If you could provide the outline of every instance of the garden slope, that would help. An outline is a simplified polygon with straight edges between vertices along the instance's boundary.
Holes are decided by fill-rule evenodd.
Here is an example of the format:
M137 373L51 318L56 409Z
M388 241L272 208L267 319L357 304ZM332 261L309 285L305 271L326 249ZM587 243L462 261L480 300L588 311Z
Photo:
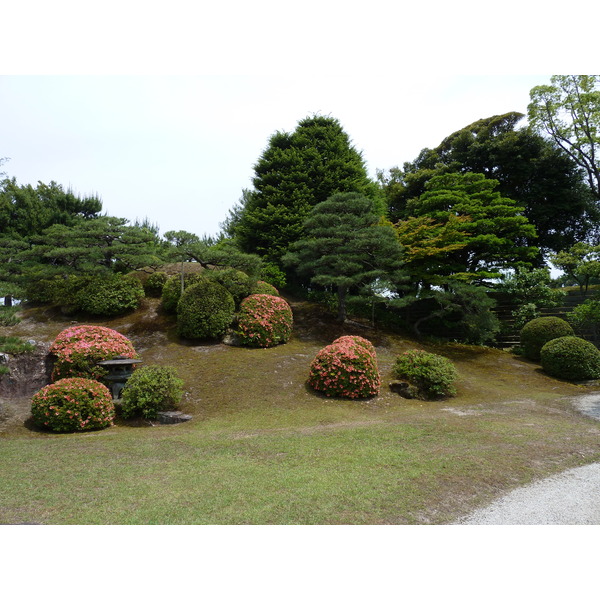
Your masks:
M319 306L291 301L295 322L291 342L269 349L249 349L216 344L183 343L177 338L174 320L161 314L156 300L146 300L142 309L130 316L110 320L80 321L111 327L129 337L146 364L174 365L185 382L185 399L180 409L194 416L187 425L134 429L122 423L111 431L99 432L126 456L138 475L148 468L148 458L135 462L142 446L151 454L176 442L183 452L162 456L173 473L200 472L209 466L182 464L186 450L205 444L212 454L222 445L246 466L264 470L267 485L282 486L289 490L284 499L278 491L265 509L264 499L253 486L261 486L259 477L230 484L232 488L246 490L242 504L220 512L184 507L180 515L152 512L157 523L446 523L456 519L523 484L600 458L599 425L573 409L572 398L590 390L546 377L536 364L497 350L456 345L426 345L354 322L341 325ZM309 365L318 350L341 335L363 335L376 346L383 383L380 395L368 401L339 401L318 396L305 386ZM389 392L390 372L397 353L419 347L451 358L459 370L457 397L439 402L409 401ZM27 521L104 523L149 522L143 507L132 513L123 499L123 510L119 512L119 492L111 491L113 513L91 512L67 516L46 503L38 516L17 507L19 499L8 490L1 522ZM21 445L23 440L39 440L46 460L51 460L45 439L54 439L76 458L80 436L51 436L23 426L30 399L10 399L20 405L20 418L4 424L4 441L13 441L22 460L25 449L34 453L34 444ZM74 321L40 307L24 310L22 324L6 329L8 334L47 343ZM20 465L15 464L5 480L19 482ZM223 467L219 485L236 471ZM181 497L189 493L183 474ZM50 462L45 471L38 465L41 475L53 469ZM94 467L107 469L110 461ZM248 499L261 498L259 506ZM215 470L219 457L212 457Z

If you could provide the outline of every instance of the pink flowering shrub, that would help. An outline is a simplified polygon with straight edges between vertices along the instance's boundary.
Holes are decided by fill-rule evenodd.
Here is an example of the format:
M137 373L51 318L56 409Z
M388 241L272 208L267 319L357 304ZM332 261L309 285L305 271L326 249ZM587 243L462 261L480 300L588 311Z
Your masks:
M319 351L311 364L308 384L317 391L322 392L327 396L355 399L375 396L379 393L381 382L377 364L375 349L369 341L359 336L343 336Z
M55 358L55 362L52 374L52 381L69 377L81 377L99 380L107 373L103 368L96 366L98 362L111 359L120 356L127 358L136 358L137 356L132 344L126 337L114 330L100 326L81 325L68 328L62 331L57 337L50 348L50 353Z
M115 412L112 397L107 387L96 381L83 378L66 378L43 388L33 396L31 410L34 422L39 426L57 432L70 432L101 429L108 427L113 423Z
M238 333L242 344L251 346L264 348L287 342L291 335L293 324L293 316L292 311L288 303L280 297L266 294L253 294L244 299L241 304L238 319Z

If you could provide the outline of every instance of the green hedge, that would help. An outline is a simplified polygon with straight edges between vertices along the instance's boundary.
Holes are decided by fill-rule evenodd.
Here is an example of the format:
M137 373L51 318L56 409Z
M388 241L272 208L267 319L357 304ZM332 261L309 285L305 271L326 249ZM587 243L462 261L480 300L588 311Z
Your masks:
M452 362L446 357L420 350L409 350L397 358L392 370L392 375L398 379L405 380L418 388L420 393L428 399L432 399L455 395L456 389L454 384L458 376L458 372Z
M556 317L539 317L528 322L522 329L520 333L520 342L524 355L531 360L540 360L540 352L543 346L548 342L553 339L565 336L570 336L574 335L573 328L563 319Z
M590 342L575 336L564 336L552 340L546 343L541 350L540 357L543 370L555 377L571 381L576 381L600 378L600 351Z
M188 339L216 339L223 335L233 320L235 309L235 302L230 292L218 283L207 278L202 278L199 282L186 289L178 302L177 311L177 322L178 332L181 337Z

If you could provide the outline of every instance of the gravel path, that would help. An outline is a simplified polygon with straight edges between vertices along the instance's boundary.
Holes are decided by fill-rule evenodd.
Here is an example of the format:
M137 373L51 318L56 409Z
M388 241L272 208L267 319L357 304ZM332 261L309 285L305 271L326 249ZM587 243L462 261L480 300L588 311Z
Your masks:
M600 524L600 462L569 470L561 474L534 483L528 486L516 490L485 508L477 510L469 516L455 523L459 525L595 525ZM576 406L586 415L600 420L600 394L588 394L575 400Z

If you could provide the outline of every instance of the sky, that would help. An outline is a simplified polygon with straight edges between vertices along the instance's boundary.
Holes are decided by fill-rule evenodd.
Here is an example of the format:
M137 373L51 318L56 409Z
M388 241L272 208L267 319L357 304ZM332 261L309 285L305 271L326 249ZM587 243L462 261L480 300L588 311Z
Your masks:
M467 75L407 76L387 91L385 86L352 85L344 75L298 77L275 76L263 77L236 74L210 75L74 75L22 75L0 76L0 156L10 158L1 169L20 184L55 181L81 195L99 195L106 213L133 221L146 218L159 226L161 232L183 229L201 235L214 235L245 188L252 188L253 167L275 131L293 131L299 120L314 113L337 118L366 162L369 174L374 178L378 169L388 169L414 159L423 147L435 147L447 135L479 119L512 111L526 112L531 87L548 83L550 75Z

